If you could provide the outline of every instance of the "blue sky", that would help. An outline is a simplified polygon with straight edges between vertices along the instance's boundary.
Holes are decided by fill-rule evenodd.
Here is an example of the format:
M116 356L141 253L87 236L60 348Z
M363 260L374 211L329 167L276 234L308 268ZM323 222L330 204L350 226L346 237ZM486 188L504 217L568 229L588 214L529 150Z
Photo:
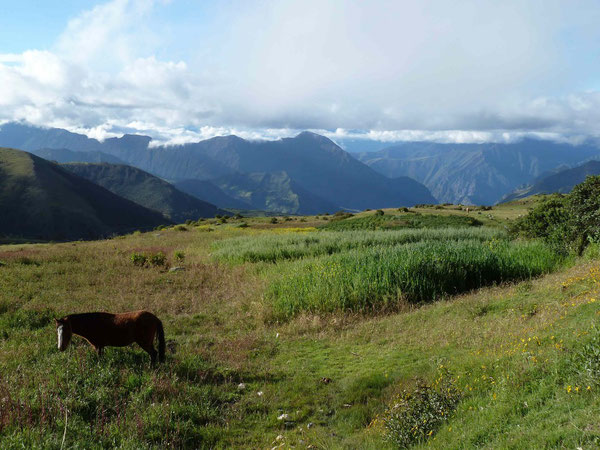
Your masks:
M59 2L0 2L0 122L19 120L42 126L58 126L101 138L125 132L149 133L159 142L188 142L231 132L249 138L277 138L308 129L324 133L340 142L420 140L443 142L513 141L529 136L572 141L597 138L600 119L600 29L600 3L596 1L516 0L412 1L290 0L286 1L252 0L113 0L104 2L67 0Z

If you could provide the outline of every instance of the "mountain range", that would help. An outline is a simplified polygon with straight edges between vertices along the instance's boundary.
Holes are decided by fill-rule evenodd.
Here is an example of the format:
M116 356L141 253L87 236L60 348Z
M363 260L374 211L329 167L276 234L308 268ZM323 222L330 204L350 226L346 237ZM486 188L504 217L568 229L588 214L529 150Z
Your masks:
M28 239L56 240L91 239L138 229L147 229L171 222L160 213L146 208L121 197L98 185L76 175L57 164L19 150L0 148L0 235L5 239L23 238Z
M564 169L548 175L540 177L532 184L517 190L503 198L501 202L506 202L523 198L533 195L557 193L569 193L575 185L583 182L588 176L595 175L600 175L600 161L593 160L576 167L568 169Z
M7 123L0 128L0 144L30 151L47 148L62 148L79 152L99 152L111 155L128 164L139 168L171 182L216 180L217 185L228 186L225 195L250 204L250 198L261 198L265 195L246 196L242 188L246 183L264 187L264 183L256 183L257 175L249 174L272 174L262 181L276 182L284 171L290 182L279 183L304 200L296 202L297 208L290 208L287 212L312 211L326 206L329 213L339 209L357 210L397 206L409 206L419 203L435 203L435 199L426 187L413 179L403 176L388 178L357 160L329 139L311 132L304 132L293 138L287 138L275 141L248 141L235 136L218 137L196 143L174 146L153 146L150 137L137 135L125 135L119 138L109 138L102 142L60 129L44 129L16 123ZM265 201L266 208L278 207L283 204L290 205L288 193L284 192L276 202L271 194L269 202ZM226 176L233 176L236 183L224 182ZM245 175L246 179L242 184L239 174ZM240 190L231 187L237 184Z
M374 152L366 152L354 154L358 159L387 177L408 176L426 185L439 202L444 203L489 205L497 203L508 193L523 185L560 166L574 166L590 159L599 157L600 149L594 145L581 145L577 146L546 141L528 139L517 143L503 144L492 143L484 144L444 144L420 142L407 142Z

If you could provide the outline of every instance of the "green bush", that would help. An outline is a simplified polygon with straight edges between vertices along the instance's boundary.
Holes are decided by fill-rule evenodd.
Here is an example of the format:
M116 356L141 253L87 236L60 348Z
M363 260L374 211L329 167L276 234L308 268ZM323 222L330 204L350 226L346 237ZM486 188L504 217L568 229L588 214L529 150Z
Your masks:
M277 224L278 222L278 221L277 217L273 217L270 219L270 223L273 224Z
M383 210L379 209L375 212L375 215L379 216L383 216L385 214Z
M177 231L188 231L187 227L183 225L177 225L173 228Z
M182 251L175 251L174 253L174 257L177 262L183 262L185 259L185 253Z
M411 390L405 390L395 398L393 404L386 412L384 416L385 434L385 440L400 448L407 448L415 444L424 442L449 418L458 405L461 399L461 393L455 386L448 373L444 371L432 385L418 380L416 387Z
M147 256L144 254L135 252L130 255L130 259L133 264L137 266L142 267L147 263Z
M150 255L148 259L149 264L156 267L163 267L165 266L167 261L166 259L166 255L161 251Z

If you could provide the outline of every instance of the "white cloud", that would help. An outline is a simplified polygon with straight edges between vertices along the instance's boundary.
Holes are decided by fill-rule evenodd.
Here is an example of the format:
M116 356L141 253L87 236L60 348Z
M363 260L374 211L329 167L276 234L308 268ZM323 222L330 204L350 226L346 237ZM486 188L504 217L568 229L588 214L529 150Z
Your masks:
M599 68L595 43L600 37L600 6L590 0L573 4L509 0L503 2L472 0L457 3L429 0L406 2L379 0L360 2L310 0L278 2L249 1L220 3L203 24L189 28L173 26L169 37L157 30L157 10L169 3L150 0L112 0L72 18L50 51L31 50L20 54L0 54L0 121L25 120L37 125L58 126L102 139L125 131L151 134L157 142L177 144L230 133L251 139L279 139L309 128L338 140L365 139L387 142L418 140L442 142L507 142L529 136L575 140L596 135L600 114L600 92L592 76ZM164 54L178 55L165 60Z

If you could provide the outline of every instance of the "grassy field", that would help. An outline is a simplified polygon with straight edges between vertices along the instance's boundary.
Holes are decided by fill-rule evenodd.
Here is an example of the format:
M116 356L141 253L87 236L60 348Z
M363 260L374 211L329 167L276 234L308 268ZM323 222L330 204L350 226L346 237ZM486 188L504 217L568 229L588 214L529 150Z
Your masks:
M234 252L230 242L248 243L252 239L295 247L303 239L324 236L331 232L299 230L330 222L312 217L271 224L269 219L242 219L221 225L207 220L202 227L187 226L102 241L0 246L0 448L46 447L85 448L109 447L272 448L393 448L404 435L397 419L419 421L426 412L432 423L417 430L423 439L403 442L435 448L484 448L597 447L600 441L597 413L600 403L600 332L596 325L600 310L600 262L587 258L544 266L551 258L542 253L540 269L527 275L548 274L516 283L503 283L395 311L356 312L337 309L316 313L305 310L278 322L271 291L273 283L281 283L295 267L342 260L355 252L391 252L399 243L367 249L355 246L328 256L320 253L247 262L242 258L224 262L221 251ZM66 353L58 352L52 317L94 310L124 311L144 308L163 319L168 342L167 363L151 370L147 356L140 348L108 348L102 360L77 336ZM469 240L467 245L477 249L485 244L528 252L537 245L493 239ZM132 253L159 254L166 254L166 266L138 267L131 262ZM406 246L437 245L424 240ZM485 233L481 227L459 231ZM178 266L185 270L170 272L169 267ZM537 265L524 256L529 268ZM441 395L450 388L453 397ZM251 226L240 229L243 220Z

